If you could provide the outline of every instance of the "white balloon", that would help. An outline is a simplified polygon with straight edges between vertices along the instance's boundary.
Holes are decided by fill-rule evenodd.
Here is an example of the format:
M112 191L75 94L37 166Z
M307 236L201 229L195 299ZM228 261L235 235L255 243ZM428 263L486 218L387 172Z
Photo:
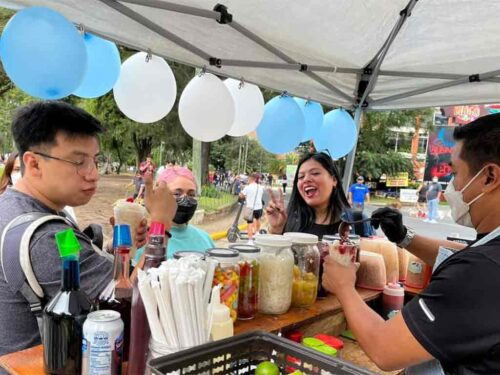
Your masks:
M227 87L233 98L235 103L235 119L233 125L227 134L234 137L245 135L255 130L262 119L264 111L264 98L258 86L252 84L246 83L241 84L241 81L229 78L224 81L225 86Z
M151 59L146 63L147 54L143 52L139 52L130 57L122 64L119 78L113 89L115 101L121 111L129 118L137 122L144 123L151 123L160 120L168 114L174 105L176 98L177 88L175 78L171 69L165 60L160 57L153 55Z
M206 142L211 142L221 138L226 134L234 123L235 113L235 106L234 101L228 89L219 78L209 73L205 73L200 76L198 75L191 80L185 88L179 100L178 113L180 121L184 129L189 135L195 139Z

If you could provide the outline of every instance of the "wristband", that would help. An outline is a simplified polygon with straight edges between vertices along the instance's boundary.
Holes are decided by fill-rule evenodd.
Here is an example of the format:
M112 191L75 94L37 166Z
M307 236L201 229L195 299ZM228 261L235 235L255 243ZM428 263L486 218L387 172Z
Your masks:
M167 231L165 230L165 226L163 223L157 222L152 222L149 231L148 235L164 235Z

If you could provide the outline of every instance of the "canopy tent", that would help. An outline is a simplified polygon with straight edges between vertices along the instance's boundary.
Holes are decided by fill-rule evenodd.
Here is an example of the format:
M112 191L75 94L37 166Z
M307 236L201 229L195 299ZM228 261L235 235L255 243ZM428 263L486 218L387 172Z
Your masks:
M382 110L476 103L491 103L500 101L500 23L497 19L500 12L500 1L454 0L311 0L306 2L275 0L218 0L222 5L204 0L182 0L174 2L154 0L0 0L0 5L14 9L41 4L58 11L90 32L134 49L151 52L167 59L205 69L218 75L241 79L264 87L317 101L323 104L356 110L355 120L358 127L362 110ZM343 183L348 186L353 164L354 149L349 155Z

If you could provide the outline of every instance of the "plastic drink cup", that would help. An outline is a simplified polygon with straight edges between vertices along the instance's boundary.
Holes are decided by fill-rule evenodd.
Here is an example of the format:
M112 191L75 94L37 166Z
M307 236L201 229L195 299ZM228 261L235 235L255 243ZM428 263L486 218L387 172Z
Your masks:
M330 245L330 249L329 253L332 258L339 263L345 266L352 262L352 263L356 262L358 256L358 252L359 246L355 244L349 243L340 243L340 241L335 241Z
M146 209L141 205L137 203L129 202L124 200L120 200L114 205L113 212L114 210L115 225L122 224L129 224L132 236L132 246L130 249L130 258L133 259L135 255L136 249L136 236L137 230L141 222L146 216Z

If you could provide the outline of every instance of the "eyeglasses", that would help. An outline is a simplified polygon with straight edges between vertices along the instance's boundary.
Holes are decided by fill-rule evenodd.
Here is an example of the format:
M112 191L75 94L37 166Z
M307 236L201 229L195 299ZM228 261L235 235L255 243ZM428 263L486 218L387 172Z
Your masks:
M64 162L71 164L75 167L77 174L84 177L93 172L94 168L98 171L100 166L99 156L93 158L88 156L82 156L82 161L77 161L69 160L49 155L44 153L38 152L33 151L34 154L39 155L45 158L56 160Z

